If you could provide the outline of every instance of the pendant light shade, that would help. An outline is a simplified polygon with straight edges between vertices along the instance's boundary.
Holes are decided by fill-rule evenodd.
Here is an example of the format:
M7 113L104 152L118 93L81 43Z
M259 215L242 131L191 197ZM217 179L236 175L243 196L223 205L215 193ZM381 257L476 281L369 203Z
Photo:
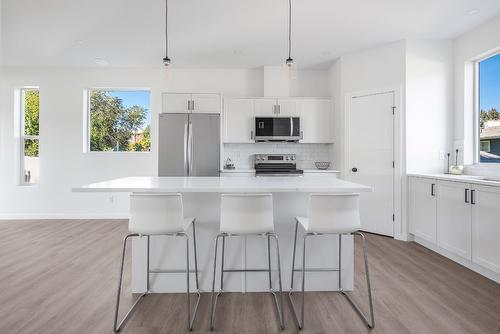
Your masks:
M171 64L171 60L168 56L168 0L165 0L165 56L163 59L163 64L167 69Z

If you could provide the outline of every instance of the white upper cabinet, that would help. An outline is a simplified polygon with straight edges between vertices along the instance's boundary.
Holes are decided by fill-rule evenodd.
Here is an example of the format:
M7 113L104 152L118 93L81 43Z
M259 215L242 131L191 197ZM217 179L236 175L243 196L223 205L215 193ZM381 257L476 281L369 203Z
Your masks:
M432 243L436 243L436 234L437 230L436 217L437 202L436 198L436 185L437 181L435 179L419 178L410 178L409 214L409 231L416 236Z
M301 117L300 112L297 107L297 100L293 99L287 99L283 98L277 100L277 117Z
M493 271L500 274L500 187L479 186L475 185L471 193L472 221L472 261Z
M300 117L301 127L301 143L333 143L332 123L333 117L331 100L323 98L230 98L225 99L224 108L225 121L224 122L224 142L229 143L243 143L254 142L253 136L250 136L253 131L255 117Z
M192 112L197 113L209 113L216 114L220 113L221 107L221 100L220 95L216 94L192 94L191 101L192 99Z
M268 99L264 98L262 99L253 99L254 107L254 113L255 117L277 117L277 100L273 98Z
M219 94L201 94L179 93L162 93L162 113L204 113L219 114L221 109L221 98Z
M470 206L471 192L471 185L464 183L448 181L438 181L437 192L437 245L466 259L471 259L471 210Z
M301 138L300 142L305 143L333 143L332 124L332 107L331 100L325 99L300 99L297 103L297 107L301 123Z
M191 94L185 93L162 93L162 113L189 113L191 112L190 108Z
M254 100L242 98L243 99L225 99L224 106L223 123L224 121L224 130L223 141L226 143L255 143L253 130L254 118Z

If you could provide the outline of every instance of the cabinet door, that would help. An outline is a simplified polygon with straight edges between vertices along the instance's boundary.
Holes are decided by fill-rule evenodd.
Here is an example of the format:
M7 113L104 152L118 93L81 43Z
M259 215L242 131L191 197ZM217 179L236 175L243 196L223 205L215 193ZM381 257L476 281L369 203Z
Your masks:
M162 113L190 113L189 106L189 102L191 99L191 94L179 93L162 93Z
M193 108L193 113L203 113L220 114L221 104L220 99L220 95L216 94L192 94Z
M472 201L472 261L500 274L500 188L496 187L480 186L474 186L474 191Z
M254 143L253 124L254 123L253 116L253 99L225 99L224 116L224 143Z
M279 116L275 112L277 109L274 107L278 104L277 103L276 99L255 99L254 102L254 111L255 117L274 117Z
M436 234L437 230L436 219L437 210L436 203L436 184L437 180L433 179L419 178L410 178L409 211L409 219L410 217L409 231L414 235L432 243L436 244Z
M329 143L333 142L332 128L332 118L331 100L319 100L309 99L307 100L301 100L298 104L298 109L300 113L301 129L301 143Z
M471 223L470 184L446 181L438 181L437 192L437 245L466 259L471 259Z
M297 101L296 99L292 99L286 98L288 99L279 99L277 100L278 110L278 117L298 117L299 115L299 111L297 105Z

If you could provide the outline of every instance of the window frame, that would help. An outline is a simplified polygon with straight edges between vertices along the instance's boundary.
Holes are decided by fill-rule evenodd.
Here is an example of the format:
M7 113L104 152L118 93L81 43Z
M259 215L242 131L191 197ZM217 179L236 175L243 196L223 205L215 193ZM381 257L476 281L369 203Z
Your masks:
M87 154L151 154L154 140L151 134L151 146L149 151L92 151L90 148L90 128L91 130L90 121L90 92L95 90L99 90L111 92L122 92L145 91L149 93L150 101L150 114L151 116L149 125L150 125L152 129L153 115L153 109L151 104L152 98L152 92L151 88L143 87L88 87L84 89L83 100L83 128L83 132L84 136L83 141L83 152Z
M473 161L474 165L477 165L483 167L488 167L496 169L500 169L500 162L480 162L480 145L481 141L480 136L480 123L479 125L480 110L480 63L485 60L500 55L500 50L496 48L496 50L480 57L474 60L474 73L473 78L474 82L473 89L474 119L473 123L474 129L473 133L474 137L474 151L474 157Z
M32 86L28 87L23 87L19 89L19 118L20 116L19 122L20 126L19 130L20 146L20 154L19 175L20 185L25 186L34 186L38 184L38 182L25 182L25 140L38 140L38 146L39 144L38 153L38 158L40 158L40 102L39 105L39 113L38 117L39 127L38 135L25 135L25 95L27 91L32 91L37 90L40 97L40 88L36 86ZM40 177L40 175L37 176Z

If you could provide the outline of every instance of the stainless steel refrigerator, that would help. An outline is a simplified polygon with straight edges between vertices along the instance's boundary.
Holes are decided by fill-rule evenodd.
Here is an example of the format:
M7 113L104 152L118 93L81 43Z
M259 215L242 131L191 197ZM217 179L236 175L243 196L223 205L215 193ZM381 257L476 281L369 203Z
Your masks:
M220 116L216 114L210 114L162 113L159 117L159 148L158 171L158 176L219 176L220 158Z

